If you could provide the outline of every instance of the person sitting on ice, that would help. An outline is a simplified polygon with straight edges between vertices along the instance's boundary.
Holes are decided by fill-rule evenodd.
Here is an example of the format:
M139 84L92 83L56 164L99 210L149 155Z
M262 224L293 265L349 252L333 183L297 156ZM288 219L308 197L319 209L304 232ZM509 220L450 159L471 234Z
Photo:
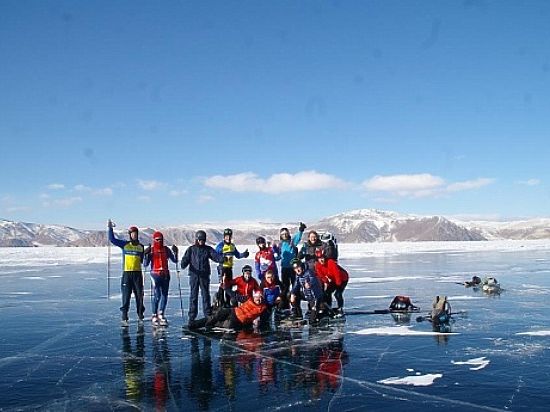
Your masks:
M418 309L418 307L414 305L411 301L410 297L401 295L396 295L390 304L389 309L392 311L400 311L405 312L410 311L408 312L414 311Z
M157 230L153 235L153 245L147 248L144 253L144 267L151 265L150 275L153 288L152 311L152 317L151 321L154 326L159 325L167 325L167 321L164 316L167 303L170 279L170 273L168 265L168 259L177 264L177 259L176 257L178 250L174 244L171 249L163 244L163 234Z
M237 307L228 308L222 307L218 308L212 315L198 320L190 321L188 325L189 329L220 327L236 330L252 327L253 325L257 326L259 322L259 318L267 308L266 304L263 301L263 293L259 290L253 291L253 297Z
M242 267L242 275L234 279L230 280L229 284L231 289L234 286L236 286L236 292L230 289L225 291L227 295L231 297L232 306L237 306L238 303L243 303L251 298L254 290L261 289L256 279L252 277L252 268L249 264Z
M473 276L471 281L466 281L464 282L464 286L469 287L478 287L480 286L482 281L480 277L476 276Z
M302 319L301 301L305 299L308 303L309 313L309 321L314 324L322 317L326 316L324 296L321 284L311 269L305 267L305 264L298 259L294 259L291 263L296 274L296 282L291 291L290 302L292 306L292 317L295 319Z
M320 248L315 251L317 261L315 265L315 273L323 285L325 300L328 306L332 308L332 296L333 292L338 306L334 312L339 315L343 315L343 308L344 304L343 293L347 285L349 278L348 272L344 269L333 259L326 258L324 249Z

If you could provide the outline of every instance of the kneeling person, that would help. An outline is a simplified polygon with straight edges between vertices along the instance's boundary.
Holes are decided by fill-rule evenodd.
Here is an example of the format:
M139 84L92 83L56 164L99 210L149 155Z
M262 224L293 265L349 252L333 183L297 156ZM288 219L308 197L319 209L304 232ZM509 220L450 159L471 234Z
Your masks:
M310 312L309 321L315 323L319 318L325 305L324 300L324 296L322 287L319 281L315 275L310 269L306 269L304 263L297 259L296 259L291 263L296 274L296 282L291 292L290 301L292 308L293 316L296 318L302 318L301 309L301 300L307 300Z

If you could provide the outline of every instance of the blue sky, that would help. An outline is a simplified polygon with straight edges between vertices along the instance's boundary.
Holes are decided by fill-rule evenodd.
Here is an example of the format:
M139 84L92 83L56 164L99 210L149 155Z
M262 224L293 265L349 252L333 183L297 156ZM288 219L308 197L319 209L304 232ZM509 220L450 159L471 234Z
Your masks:
M406 213L481 216L496 218L550 216L549 170L550 84L550 3L544 1L394 1L166 2L112 1L76 2L3 0L0 4L0 127L3 184L0 190L0 217L12 220L60 224L99 229L109 217L123 223L153 226L228 220L306 221L357 208L378 208Z

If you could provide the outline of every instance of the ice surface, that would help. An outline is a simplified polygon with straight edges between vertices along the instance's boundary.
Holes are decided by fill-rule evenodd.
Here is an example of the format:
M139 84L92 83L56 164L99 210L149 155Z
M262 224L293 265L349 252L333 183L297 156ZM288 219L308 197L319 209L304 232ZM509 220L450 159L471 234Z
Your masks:
M257 410L381 410L399 407L411 412L440 408L459 410L545 411L550 401L547 378L550 374L550 316L547 301L550 290L550 241L511 241L505 242L447 242L404 244L341 245L341 264L350 271L351 281L345 294L346 307L362 310L386 309L394 295L407 294L423 311L409 316L357 315L327 327L283 329L261 334L250 332L204 336L183 333L180 326L186 323L189 289L187 273L180 273L184 318L181 313L177 276L173 271L167 314L171 326L164 329L153 329L148 321L141 327L136 321L134 300L128 329L119 327L120 287L120 252L111 247L110 291L107 295L107 248L0 248L0 308L2 319L0 338L0 410L230 410L247 408ZM428 322L416 322L416 317L427 315L435 295L448 295L455 317L448 334L434 331ZM505 290L499 295L489 296L457 284L474 276L496 276ZM146 317L150 316L150 286L146 276ZM211 291L216 289L217 277L213 264ZM252 259L238 260L235 273Z

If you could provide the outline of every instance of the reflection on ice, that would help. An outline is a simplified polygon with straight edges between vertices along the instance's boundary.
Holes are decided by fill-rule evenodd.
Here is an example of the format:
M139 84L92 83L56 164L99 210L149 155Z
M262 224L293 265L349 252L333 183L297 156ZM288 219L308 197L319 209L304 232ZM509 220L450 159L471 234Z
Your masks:
M360 335L382 335L405 336L427 336L450 335L456 335L459 333L449 332L445 332L425 331L415 330L410 326L391 326L387 327L381 327L361 329L362 330L347 332L350 333Z

